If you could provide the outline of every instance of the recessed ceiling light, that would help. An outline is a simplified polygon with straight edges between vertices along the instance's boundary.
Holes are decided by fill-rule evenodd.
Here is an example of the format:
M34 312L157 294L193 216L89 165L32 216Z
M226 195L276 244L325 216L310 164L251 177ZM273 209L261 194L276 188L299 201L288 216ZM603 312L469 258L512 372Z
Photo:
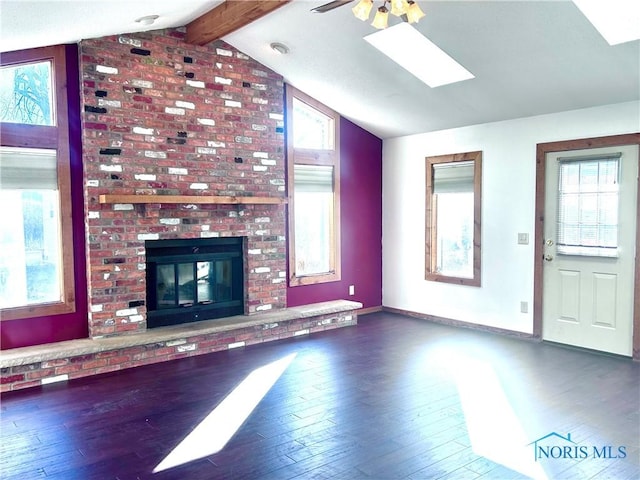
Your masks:
M610 45L615 45L640 39L640 2L632 0L574 0L574 3Z
M149 15L138 18L134 21L136 22L146 26L152 25L159 17L159 15Z
M476 77L437 46L425 37L412 26L405 22L402 22L384 30L379 31L364 37L366 41L379 50L430 87L436 87L469 79Z
M274 42L270 44L270 48L274 51L279 54L284 55L288 54L290 50L289 49L285 44L277 42Z

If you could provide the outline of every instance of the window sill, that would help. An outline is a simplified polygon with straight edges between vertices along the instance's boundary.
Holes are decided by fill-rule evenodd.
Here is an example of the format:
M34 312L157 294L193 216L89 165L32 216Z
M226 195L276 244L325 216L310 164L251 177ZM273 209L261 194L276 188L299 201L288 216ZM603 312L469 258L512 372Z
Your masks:
M475 278L468 278L448 276L432 273L426 273L425 280L459 285L479 287L481 286L481 281L479 275Z
M289 286L292 287L308 285L312 285L324 283L336 282L341 280L341 276L339 272L328 272L330 273L323 274L303 276L291 276L289 280Z
M75 300L71 300L66 302L60 302L44 304L40 304L8 308L0 310L0 321L5 321L48 316L66 314L75 312Z

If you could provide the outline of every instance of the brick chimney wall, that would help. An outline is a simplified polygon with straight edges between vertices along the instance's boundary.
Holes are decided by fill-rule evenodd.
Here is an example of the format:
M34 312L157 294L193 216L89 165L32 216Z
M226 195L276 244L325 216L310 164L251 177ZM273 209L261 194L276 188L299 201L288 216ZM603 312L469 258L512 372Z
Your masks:
M100 194L171 195L203 195L285 197L283 80L280 76L220 40L203 48L184 43L184 28L108 37L81 41L81 60L83 116L83 151L87 240L89 325L90 337L113 336L146 330L145 240L229 236L245 236L245 314L284 308L286 304L286 280L285 206L281 205L210 205L194 203L184 204L100 204Z

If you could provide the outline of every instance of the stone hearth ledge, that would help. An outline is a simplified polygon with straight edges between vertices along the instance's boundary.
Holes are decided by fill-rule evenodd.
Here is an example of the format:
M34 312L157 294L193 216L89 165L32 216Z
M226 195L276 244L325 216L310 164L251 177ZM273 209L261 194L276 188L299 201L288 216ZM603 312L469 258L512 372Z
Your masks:
M0 351L0 368L4 368L108 351L180 339L193 336L233 330L260 325L284 322L299 319L352 311L356 312L363 307L362 303L346 300L337 300L287 308L275 311L249 315L241 315L223 318L150 329L144 332L124 336L72 340L49 344L18 348Z

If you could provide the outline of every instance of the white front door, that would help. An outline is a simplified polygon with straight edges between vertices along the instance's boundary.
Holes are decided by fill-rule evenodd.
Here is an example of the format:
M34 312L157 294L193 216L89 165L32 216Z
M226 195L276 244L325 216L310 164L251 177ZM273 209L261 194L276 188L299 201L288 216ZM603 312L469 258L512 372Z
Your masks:
M638 145L631 145L546 154L543 291L543 339L556 342L628 356L632 355L635 243L637 209Z

